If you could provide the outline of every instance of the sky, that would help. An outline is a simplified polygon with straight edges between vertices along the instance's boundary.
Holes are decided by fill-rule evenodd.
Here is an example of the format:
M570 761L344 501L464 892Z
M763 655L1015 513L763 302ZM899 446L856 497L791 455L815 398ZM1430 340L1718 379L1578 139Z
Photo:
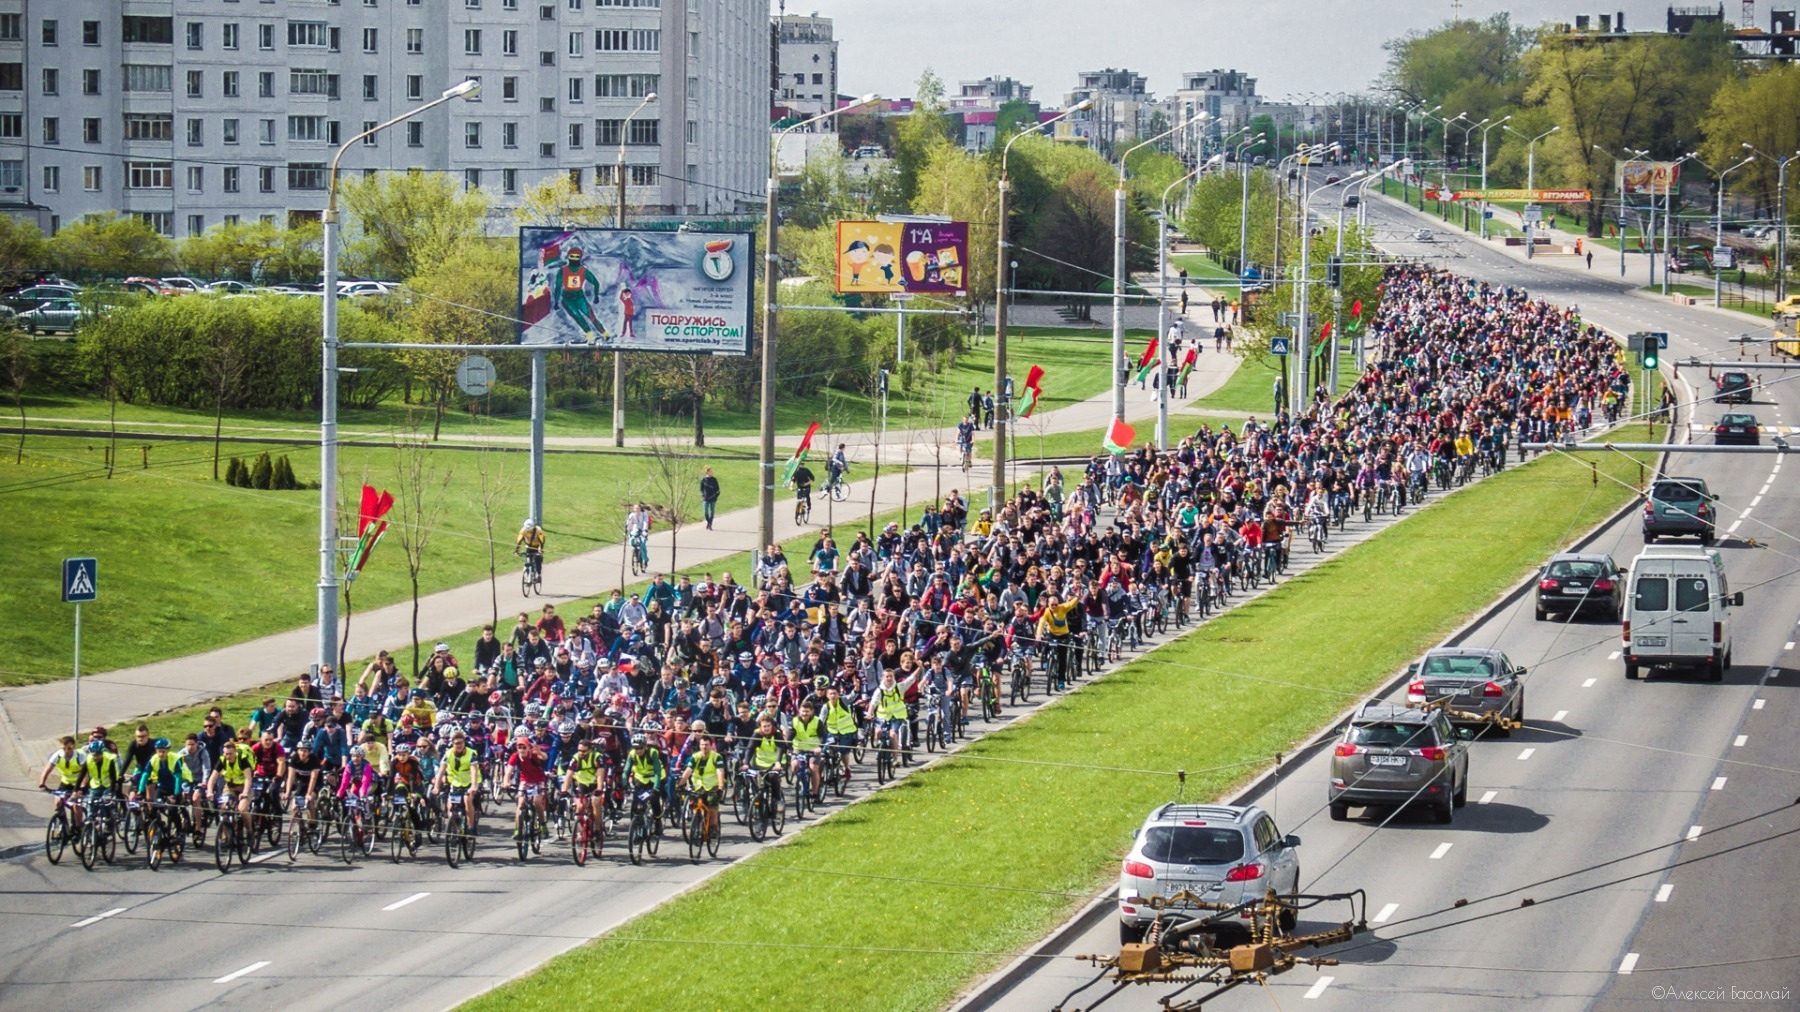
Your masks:
M873 91L887 97L910 97L920 73L929 66L955 94L958 81L1009 75L1034 88L1033 97L1046 106L1058 106L1080 71L1120 66L1148 76L1151 91L1160 98L1177 90L1183 71L1237 68L1257 78L1257 93L1272 100L1299 94L1366 90L1386 65L1383 42L1413 30L1433 28L1451 17L1451 0L1267 0L1256 4L1223 0L911 0L901 3L792 0L786 13L832 17L839 50L841 92L854 95ZM1517 0L1509 4L1464 0L1461 16L1479 18L1507 9L1515 24L1534 25L1548 21L1572 23L1576 14L1624 11L1629 30L1662 30L1668 1L1614 0L1602 6L1544 0ZM1756 19L1766 24L1771 0L1758 0ZM1740 0L1728 0L1727 18L1737 19Z

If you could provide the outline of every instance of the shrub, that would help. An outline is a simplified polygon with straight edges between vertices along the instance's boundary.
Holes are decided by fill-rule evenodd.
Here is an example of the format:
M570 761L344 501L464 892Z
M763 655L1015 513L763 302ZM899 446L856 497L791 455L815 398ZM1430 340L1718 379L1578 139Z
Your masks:
M265 452L259 455L250 470L250 487L261 490L270 490L273 486L273 479L274 469L269 453Z

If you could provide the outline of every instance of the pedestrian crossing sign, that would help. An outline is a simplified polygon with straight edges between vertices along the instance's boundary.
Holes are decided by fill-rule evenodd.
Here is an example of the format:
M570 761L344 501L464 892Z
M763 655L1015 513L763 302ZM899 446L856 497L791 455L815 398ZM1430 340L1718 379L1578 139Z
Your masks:
M64 559L62 569L62 600L66 603L82 603L95 601L97 594L97 559L90 557Z
M1276 336L1270 338L1270 353L1279 356L1286 356L1289 352L1289 340L1285 337Z

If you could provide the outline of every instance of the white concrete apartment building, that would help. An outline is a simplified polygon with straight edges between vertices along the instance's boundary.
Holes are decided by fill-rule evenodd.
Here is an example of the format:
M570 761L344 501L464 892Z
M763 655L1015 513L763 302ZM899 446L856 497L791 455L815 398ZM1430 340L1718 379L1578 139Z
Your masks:
M782 14L775 19L778 57L772 84L772 103L801 117L815 116L835 106L838 87L838 45L833 36L833 20L814 13L810 16Z
M729 214L761 199L767 140L768 27L766 6L755 0L0 0L0 211L37 220L47 232L86 213L113 210L142 216L167 236L188 236L225 222L315 214L324 206L327 164L340 142L472 76L482 82L478 100L447 104L356 146L344 157L344 171L411 170L447 172L490 195L496 228L510 227L510 211L530 186L563 173L587 188L613 185L620 140L626 142L627 200L636 213L682 217ZM623 120L651 90L659 99L624 128Z

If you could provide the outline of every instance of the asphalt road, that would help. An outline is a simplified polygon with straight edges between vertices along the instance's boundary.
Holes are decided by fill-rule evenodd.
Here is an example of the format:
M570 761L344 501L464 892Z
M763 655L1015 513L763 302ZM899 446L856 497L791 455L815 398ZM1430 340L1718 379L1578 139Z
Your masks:
M1301 969L1217 997L1207 1007L1381 1009L1649 1009L1713 988L1752 1006L1792 1007L1800 990L1800 961L1793 938L1800 902L1785 884L1800 880L1800 774L1791 729L1800 717L1800 668L1792 663L1800 605L1794 575L1800 568L1800 506L1793 470L1772 456L1676 455L1670 470L1706 478L1733 519L1720 543L1734 589L1744 589L1747 603L1735 612L1735 665L1721 686L1681 675L1626 682L1615 624L1598 620L1537 622L1529 594L1474 629L1465 642L1498 646L1527 667L1527 726L1505 740L1489 736L1474 744L1469 805L1446 827L1423 814L1352 811L1352 821L1333 824L1324 811L1329 752L1315 758L1260 799L1284 831L1300 834L1303 880L1314 893L1366 889L1372 932L1326 952L1343 965ZM1411 242L1411 230L1427 223L1383 201L1370 201L1369 220L1381 243L1399 253L1432 256L1456 271L1526 287L1536 296L1579 305L1584 317L1615 331L1668 330L1671 357L1725 355L1728 339L1755 326L1718 313L1674 309L1627 291L1616 276L1520 262L1434 226L1433 242ZM1054 957L991 1005L1008 1009L1050 1009L1096 971L1086 963ZM1790 425L1800 414L1799 380L1773 383L1751 408L1767 424ZM1594 542L1624 565L1643 547L1637 517L1629 513ZM1064 955L1117 951L1117 920L1107 915L1061 947ZM1150 1009L1177 985L1130 988L1107 1002L1108 1009ZM1302 920L1299 931L1323 929L1344 915L1341 904ZM1106 990L1095 986L1063 1007L1089 1008ZM1697 417L1708 424L1721 409L1704 404Z

